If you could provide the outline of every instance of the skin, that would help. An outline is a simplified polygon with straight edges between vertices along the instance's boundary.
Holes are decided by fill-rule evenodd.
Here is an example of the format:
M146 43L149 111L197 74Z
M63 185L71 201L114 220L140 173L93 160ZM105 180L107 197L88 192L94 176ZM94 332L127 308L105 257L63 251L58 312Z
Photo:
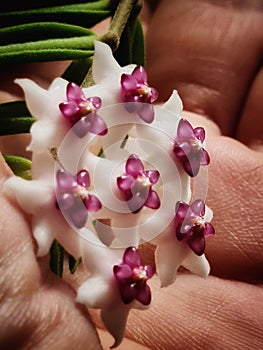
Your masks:
M147 50L147 67L150 83L160 91L160 102L168 96L173 88L177 88L184 103L185 115L194 126L204 126L207 134L207 148L211 157L207 203L214 211L213 223L216 229L216 235L207 241L206 254L212 267L211 275L205 280L182 271L174 285L160 290L158 280L154 278L150 282L154 298L151 308L145 312L133 311L130 316L125 340L119 349L206 349L210 350L231 349L259 349L263 342L262 279L263 255L263 228L262 209L263 203L262 108L263 75L260 66L262 59L263 33L262 25L263 11L262 1L200 1L188 0L184 1L165 0L158 2L150 2L151 7L144 9ZM3 180L12 174L1 159L0 166L1 183L0 250L1 301L0 316L0 347L16 349L102 349L94 324L101 327L96 311L91 311L93 323L86 309L74 303L74 292L71 286L76 287L82 279L82 269L78 270L78 275L65 276L67 283L61 281L49 271L47 259L36 260L34 253L35 249L29 226L29 219L19 209L3 186ZM44 86L65 68L63 63L54 71L43 66L28 67L26 72L18 66L12 75L34 77ZM9 73L3 79L1 101L16 98L20 92L11 84L12 78ZM98 330L104 349L112 345L112 340L104 331ZM152 261L152 246L147 246L144 252L146 261ZM10 146L10 142L0 147L6 152ZM26 141L20 139L21 145Z

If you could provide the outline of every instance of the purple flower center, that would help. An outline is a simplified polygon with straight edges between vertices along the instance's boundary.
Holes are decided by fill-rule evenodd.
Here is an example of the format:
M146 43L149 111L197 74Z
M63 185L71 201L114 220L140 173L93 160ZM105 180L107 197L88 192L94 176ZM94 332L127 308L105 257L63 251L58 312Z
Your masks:
M201 165L207 165L210 163L210 159L209 155L205 149L204 150L205 130L201 127L193 128L191 124L185 119L181 119L178 126L177 135L175 139L173 151L175 155L181 162L185 171L186 171L188 175L192 177L197 175L199 171Z
M105 135L107 132L107 127L105 123L101 117L97 113L97 112L101 106L101 99L98 97L94 97L86 98L81 88L76 84L71 82L67 86L66 97L67 95L67 101L59 104L59 107L62 114L69 122L71 126L73 126L75 133L80 137L85 136L88 132L93 133L99 135Z
M153 209L158 209L160 206L160 200L158 194L151 188L159 179L160 173L156 170L144 170L144 166L142 162L136 155L132 154L126 162L125 169L125 173L117 178L117 185L122 194L125 201L126 201L129 208L133 213L138 213L144 206Z
M121 77L121 93L122 99L126 104L126 108L128 112L134 112L136 111L141 119L148 123L152 122L154 118L154 110L152 104L158 97L158 93L156 89L148 85L147 80L147 74L145 70L142 66L137 66L131 74L123 74Z
M210 223L206 222L204 218L205 212L205 204L202 200L198 199L190 205L183 202L177 202L176 206L175 223L176 238L180 241L182 240L187 242L190 248L199 256L203 254L205 249L205 238L210 236L215 233L214 227Z
M113 271L116 279L117 279L122 300L126 304L128 304L135 300L137 300L145 305L149 305L151 301L151 292L149 287L146 282L153 276L155 272L153 267L149 265L141 265L141 259L140 255L135 247L130 247L125 250L122 263L113 267Z
M78 228L84 227L88 217L88 211L98 211L102 207L101 203L97 197L89 193L88 189L90 185L90 177L88 171L84 170L80 170L75 176L64 170L58 170L56 176L57 184L57 188L56 192L57 196L57 202L58 206L66 217Z

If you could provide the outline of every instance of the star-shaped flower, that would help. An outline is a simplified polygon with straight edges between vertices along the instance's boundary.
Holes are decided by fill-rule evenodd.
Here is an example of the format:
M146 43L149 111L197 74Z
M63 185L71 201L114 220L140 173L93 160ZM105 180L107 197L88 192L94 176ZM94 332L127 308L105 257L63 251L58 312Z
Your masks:
M101 106L101 98L96 96L87 98L86 97L82 89L76 84L71 82L72 83L68 83L66 93L67 101L59 104L59 107L63 115L70 123L74 128L74 130L79 137L83 137L89 132L99 135L105 135L107 132L107 128L106 124L102 118L97 114L97 112Z
M147 80L147 74L145 70L142 66L137 66L132 72L131 74L122 74L121 79L121 92L122 100L126 103L126 109L130 112L138 111L137 112L140 118L144 121L148 123L152 122L154 118L154 109L151 104L158 98L158 93L156 89L148 85Z
M152 276L154 271L151 267L141 266L139 256L135 248L129 248L126 252L122 249L109 249L98 242L93 245L86 241L83 247L84 255L84 263L90 272L88 279L79 287L77 294L77 301L83 303L89 308L101 309L101 318L107 330L111 333L115 340L114 344L111 348L117 347L121 342L123 338L125 330L128 314L132 308L139 309L143 309L147 308L151 297L150 289L146 284L146 280ZM127 264L126 269L132 268L135 269L134 274L134 280L138 277L135 288L130 283L130 288L135 292L130 292L128 300L125 297L125 303L120 292L120 284L123 280L122 278L125 273L125 269L123 261L124 257ZM140 299L140 301L136 300L136 297ZM134 298L130 298L133 294ZM146 273L146 278L143 277Z
M156 170L144 170L144 166L142 162L136 155L132 154L126 162L125 168L126 172L122 175L117 178L117 183L118 187L122 193L131 211L135 213L142 209L143 206L153 209L158 209L160 206L160 200L158 194L151 188L158 181L160 173Z
M198 175L200 166L209 164L209 156L204 147L205 133L203 128L193 128L190 123L180 117L182 103L176 91L162 107L152 105L158 95L157 91L149 86L144 68L132 65L120 67L113 56L110 47L100 42L95 42L95 52L92 71L95 85L84 89L60 78L56 79L46 91L31 81L22 79L18 81L24 90L27 107L37 120L31 128L32 140L30 147L32 151L32 182L12 176L7 182L22 209L30 215L33 234L37 242L39 256L47 254L55 237L72 256L81 256L88 273L87 279L77 291L77 300L89 307L101 309L101 316L105 326L115 339L114 347L120 344L124 334L127 317L131 308L144 308L151 303L151 292L147 282L155 272L151 266L143 265L136 247L142 242L151 241L156 244L156 270L163 286L167 286L174 282L177 270L181 265L193 272L205 277L209 272L209 265L204 255L205 238L215 232L210 222L212 213L200 199L189 205L191 196L190 177ZM152 170L144 170L144 164L151 164ZM61 212L74 224L69 226ZM94 220L90 219L89 211L95 211ZM102 149L105 158L98 157L98 152ZM51 158L50 151L57 150L55 156ZM102 139L96 135L105 135ZM54 173L57 178L54 185ZM79 139L88 133L87 137Z
M210 162L210 158L208 152L204 149L205 131L202 127L193 128L191 124L185 119L181 119L178 126L177 133L174 144L174 148L173 150L175 155L181 162L185 171L186 171L189 176L193 177L197 175L199 171L201 165L208 165Z
M88 215L88 211L96 211L100 210L102 206L100 200L93 194L89 193L88 189L90 186L90 178L89 174L87 170L81 170L74 176L65 170L59 169L56 174L57 186L56 192L58 205L64 215L78 228L80 228L84 226L87 220Z
M199 256L203 254L205 249L205 238L210 236L214 234L215 232L214 228L211 223L205 221L204 217L205 215L205 203L200 199L194 201L191 205L183 202L178 202L176 206L175 225L176 236L179 241L186 241L195 254L199 255Z
M28 214L30 215L31 221L32 232L37 244L37 256L39 257L47 255L54 239L58 240L68 252L74 256L80 256L81 252L79 241L79 238L68 224L61 213L56 207L56 202L55 189L53 183L53 179L49 177L35 180L25 180L14 175L5 182L6 187L12 190L13 194L21 208Z
M202 277L207 277L210 270L210 266L203 253L204 251L204 236L209 236L214 233L214 229L210 222L212 219L212 210L206 206L202 200L196 200L190 206L184 202L178 202L174 219L162 234L156 238L154 242L157 246L155 254L156 267L157 273L161 281L162 286L169 286L175 281L178 268L182 266L194 273Z
M115 277L118 281L121 296L124 303L128 304L135 300L136 300L145 305L149 305L151 301L151 294L150 287L146 284L147 280L151 278L154 274L154 268L150 265L145 266L141 265L141 259L140 255L135 247L130 247L125 250L123 257L123 261L120 265L115 265L113 269Z

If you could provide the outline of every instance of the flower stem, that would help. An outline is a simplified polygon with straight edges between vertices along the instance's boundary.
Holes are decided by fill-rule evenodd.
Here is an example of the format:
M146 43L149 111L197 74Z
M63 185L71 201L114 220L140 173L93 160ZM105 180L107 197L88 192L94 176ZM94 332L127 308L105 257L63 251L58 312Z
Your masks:
M114 52L119 45L120 39L124 29L129 19L132 12L136 12L136 16L138 14L142 6L142 1L134 0L120 0L119 4L113 17L110 25L109 30L106 34L102 36L100 40L104 42L110 46Z
M108 32L106 33L97 40L99 40L109 45L114 52L118 48L122 34L127 23L132 13L132 17L137 16L141 9L142 5L142 0L120 0L111 22ZM88 72L81 85L82 89L83 88L90 86L94 84L92 77L91 67Z

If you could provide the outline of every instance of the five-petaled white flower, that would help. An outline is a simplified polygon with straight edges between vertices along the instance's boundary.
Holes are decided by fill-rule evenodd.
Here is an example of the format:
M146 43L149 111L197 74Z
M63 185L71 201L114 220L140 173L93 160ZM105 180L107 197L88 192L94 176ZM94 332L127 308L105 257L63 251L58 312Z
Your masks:
M55 237L74 256L82 255L88 276L77 292L77 301L83 303L89 307L101 309L102 320L115 339L115 347L121 342L130 308L144 308L151 302L151 293L146 281L153 276L154 270L148 266L141 265L139 254L136 249L139 244L149 241L156 245L155 261L157 273L164 287L174 282L180 265L205 278L209 272L209 265L204 255L205 237L215 232L210 222L212 214L201 199L190 205L191 198L190 175L185 169L186 159L182 163L174 151L175 139L178 144L178 127L181 122L182 103L176 90L163 106L152 105L158 95L157 90L149 86L144 68L133 65L122 67L116 62L109 47L101 42L95 42L95 53L93 63L94 86L83 89L60 78L55 79L47 91L28 79L20 79L16 82L23 88L28 109L36 119L31 129L32 140L29 148L32 152L32 180L28 181L17 177L10 178L6 184L13 192L21 208L31 216L32 230L38 246L38 257L47 254ZM181 141L191 143L186 133ZM56 157L52 156L52 148L57 150Z

